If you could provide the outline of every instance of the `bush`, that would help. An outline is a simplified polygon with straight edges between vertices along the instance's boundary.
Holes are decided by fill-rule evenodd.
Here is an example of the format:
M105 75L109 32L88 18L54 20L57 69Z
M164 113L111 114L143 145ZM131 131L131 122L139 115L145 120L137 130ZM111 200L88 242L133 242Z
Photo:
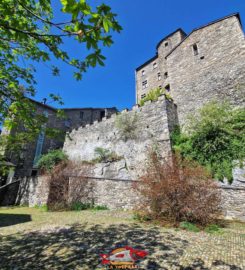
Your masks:
M42 170L41 171L45 172L49 172L59 163L68 159L67 155L60 149L56 150L52 150L47 153L48 154L42 155L37 164L38 168Z
M91 207L91 204L87 203L77 202L73 202L72 204L71 202L70 209L70 210L75 211L80 211L84 210L91 209L92 205Z
M182 229L193 232L198 232L201 230L194 224L189 222L183 221L185 222L181 222L179 227Z
M212 224L208 225L205 229L205 232L212 234L213 233L222 233L222 230L220 226L216 224Z
M49 188L48 204L48 209L52 211L60 211L81 208L86 204L93 205L93 199L91 193L93 189L93 183L88 180L85 176L90 175L91 165L86 165L70 161L66 161L56 165L51 172L48 180L50 189Z
M140 209L144 209L145 215L153 219L166 220L176 223L183 221L204 225L212 223L220 213L220 204L221 200L220 191L217 187L216 183L205 169L192 161L182 160L176 156L171 157L163 163L159 161L159 159L156 153L152 152L150 155L149 162L145 175L140 180L136 186L137 191L141 194L141 199L139 205Z
M155 101L157 100L159 96L164 95L165 95L166 98L170 100L171 99L172 99L170 95L169 96L169 92L168 94L165 89L155 88L157 89L153 89L148 92L145 98L141 99L139 103L140 106L144 106L145 102L148 101Z
M226 103L211 102L207 104L195 115L190 116L185 132L181 132L178 127L171 135L174 150L185 158L192 159L204 166L209 170L214 178L223 181L225 177L231 182L233 181L232 169L239 164L233 161L240 161L240 166L245 158L245 108L239 108L233 109L230 105Z
M123 113L118 115L117 114L115 125L116 123L116 128L118 129L123 140L126 141L130 139L136 139L137 137L137 133L138 127L137 122L138 124L138 117L136 113L132 114L127 113Z
M95 154L97 157L96 159L92 160L92 163L107 162L112 162L117 161L122 159L122 157L118 156L115 152L111 152L110 150L99 147L98 147L96 148L95 149Z

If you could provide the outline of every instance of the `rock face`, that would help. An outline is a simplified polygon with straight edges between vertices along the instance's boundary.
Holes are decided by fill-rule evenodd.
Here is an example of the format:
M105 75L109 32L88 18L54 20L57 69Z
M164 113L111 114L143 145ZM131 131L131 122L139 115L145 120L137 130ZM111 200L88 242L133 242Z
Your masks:
M101 122L95 123L84 128L80 128L71 132L66 138L63 150L65 151L71 160L81 160L89 161L95 159L95 148L100 147L114 153L121 158L118 162L103 164L99 164L95 167L94 176L105 177L103 178L136 179L144 172L148 153L153 149L157 150L162 158L166 157L171 151L170 136L170 132L177 123L176 108L174 104L166 99L165 96L161 96L158 101L147 104L141 108L136 107L131 111L123 111L120 116L112 115L111 119L105 119ZM130 122L134 117L135 123L133 138L125 139L122 129L118 128L117 117L122 119L127 118Z

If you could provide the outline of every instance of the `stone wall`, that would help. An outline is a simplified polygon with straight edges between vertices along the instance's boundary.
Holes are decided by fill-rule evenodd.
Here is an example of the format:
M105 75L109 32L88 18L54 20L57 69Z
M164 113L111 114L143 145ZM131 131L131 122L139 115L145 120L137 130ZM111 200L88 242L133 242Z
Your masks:
M232 184L231 185L225 182L220 184L221 191L222 197L222 205L225 217L228 219L235 219L245 221L245 162L244 165L243 169L238 167L233 170L233 174L234 180Z
M169 73L170 89L170 93L178 107L178 113L180 124L184 124L188 114L192 113L203 106L207 102L211 100L228 100L235 105L245 105L245 45L244 34L237 16L233 16L194 31L167 57L167 68ZM193 48L193 44L197 44L198 50L198 54L194 56Z
M185 34L182 30L178 29L178 30L171 34L160 42L157 47L157 52L155 57L148 61L140 67L136 69L136 102L138 103L142 97L142 96L147 94L150 90L155 89L159 87L165 88L169 83L169 77L167 67L167 63L165 57L177 44L181 42L185 35ZM145 88L142 87L142 82L147 80L147 87ZM142 74L143 70L145 72ZM156 64L156 66L153 65ZM160 78L159 75L157 75L160 74Z
M171 150L169 126L173 126L173 121L176 121L175 108L174 104L166 99L165 96L161 96L157 102L148 102L142 107L135 106L132 111L123 111L119 117L132 119L136 116L135 131L135 137L132 139L125 140L121 131L117 126L118 116L113 115L108 119L104 118L102 122L98 122L88 126L74 130L68 135L65 141L63 150L65 151L71 160L90 161L95 158L95 150L98 146L114 153L122 159L117 162L105 164L99 164L95 170L93 176L107 177L111 178L138 179L144 170L148 154L152 148L157 149L162 158L166 157Z

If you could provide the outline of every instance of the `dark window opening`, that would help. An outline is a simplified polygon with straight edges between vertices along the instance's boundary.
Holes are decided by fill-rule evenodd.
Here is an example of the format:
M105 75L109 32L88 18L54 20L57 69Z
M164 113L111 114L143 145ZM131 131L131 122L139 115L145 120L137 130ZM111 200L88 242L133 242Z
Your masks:
M105 111L101 111L100 114L100 119L104 118L105 116Z
M160 84L159 89L162 89L162 86Z
M165 79L168 78L168 72L166 72L165 71L164 76Z
M144 94L142 95L141 96L142 99L146 97L146 94Z
M167 41L165 44L165 47L168 47L169 43Z
M80 119L82 119L83 121L84 116L84 112L82 111L80 111Z
M38 172L38 170L32 170L31 175L32 176L34 177L37 176Z
M198 49L198 48L197 44L195 44L191 47L193 47L193 51L194 55L198 55L199 54Z
M165 86L166 91L170 91L170 85L169 84Z
M203 56L199 58L201 59L202 60L206 57Z
M142 70L142 76L146 75L145 74L145 70Z
M146 80L142 82L142 87L143 89L147 88L148 84L147 80Z

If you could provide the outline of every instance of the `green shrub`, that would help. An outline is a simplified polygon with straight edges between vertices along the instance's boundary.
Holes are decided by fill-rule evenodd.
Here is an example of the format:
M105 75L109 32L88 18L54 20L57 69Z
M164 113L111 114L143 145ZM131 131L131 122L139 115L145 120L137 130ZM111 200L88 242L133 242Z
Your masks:
M138 126L138 117L136 113L132 114L128 113L124 113L117 115L115 124L117 129L119 130L121 138L125 141L126 141L129 139L135 139L137 138Z
M72 204L71 202L70 209L72 211L78 211L90 209L92 208L92 205L90 203L74 202Z
M215 224L210 224L212 225L208 225L205 229L205 232L213 234L211 233L222 233L222 229L219 225Z
M165 95L166 98L170 100L171 99L172 99L169 93L167 93L165 89L155 88L157 89L153 89L148 92L145 98L141 99L139 103L140 106L144 106L145 102L148 101L155 101L157 100L159 96L164 95Z
M92 163L107 162L114 162L122 159L122 157L117 155L115 152L111 152L110 150L104 148L98 147L94 149L94 153L98 157L91 161Z
M97 211L104 210L109 210L109 208L105 205L96 205L94 206L93 206L92 210L97 210L95 211L99 210Z
M68 158L66 154L60 149L56 150L52 150L50 151L46 154L42 155L37 164L38 168L46 172L51 172L54 167L61 162L64 161L68 160Z
M34 208L38 209L44 212L47 212L48 210L48 206L45 204L41 205L35 205Z
M194 232L198 232L201 230L194 224L189 222L183 221L185 222L181 222L179 226L180 228L188 231Z
M206 167L211 173L214 178L223 181L225 177L232 183L232 169L239 164L233 161L239 161L240 166L245 158L245 108L232 108L227 102L220 103L212 101L207 104L195 115L190 116L189 120L184 132L181 132L178 126L171 135L172 142L174 150L186 158L195 160L200 164Z
M135 212L133 216L133 219L141 222L150 221L151 219L151 218L143 213L137 212Z

